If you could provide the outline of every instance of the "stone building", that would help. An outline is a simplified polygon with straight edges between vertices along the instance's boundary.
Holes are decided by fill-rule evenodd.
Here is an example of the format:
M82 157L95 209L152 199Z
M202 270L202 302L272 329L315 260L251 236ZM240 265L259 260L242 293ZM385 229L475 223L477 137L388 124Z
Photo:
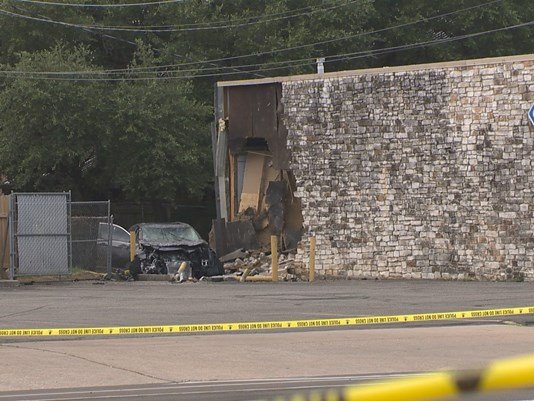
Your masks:
M526 55L265 79L219 83L216 96L217 126L213 135L218 194L218 230L215 224L217 241L239 246L239 237L251 240L251 246L264 244L270 234L278 235L284 248L296 248L297 259L307 260L309 235L317 237L316 267L319 274L360 278L390 278L534 280L534 125L530 123L527 114L534 101L534 54Z

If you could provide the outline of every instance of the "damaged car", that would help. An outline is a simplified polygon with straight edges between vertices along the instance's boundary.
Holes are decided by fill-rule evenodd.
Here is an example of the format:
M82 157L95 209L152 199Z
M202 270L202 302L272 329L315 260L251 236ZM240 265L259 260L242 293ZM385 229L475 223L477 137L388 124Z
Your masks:
M143 223L132 226L129 230L136 233L136 256L129 271L135 277L141 274L176 274L183 262L187 263L190 268L194 278L199 279L204 276L224 275L224 270L215 253L201 237L194 228L185 223L177 222L173 223Z

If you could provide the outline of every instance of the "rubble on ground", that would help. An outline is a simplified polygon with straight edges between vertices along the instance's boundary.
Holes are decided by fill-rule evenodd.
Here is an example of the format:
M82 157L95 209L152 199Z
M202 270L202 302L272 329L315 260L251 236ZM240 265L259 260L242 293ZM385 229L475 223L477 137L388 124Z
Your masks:
M237 257L233 260L224 263L225 275L222 280L212 277L210 281L246 281L270 281L272 277L272 258L270 254L260 251L240 251L240 253L236 252L231 253L242 257ZM278 256L278 277L280 281L307 281L307 274L302 263L295 261L295 255L291 253L280 253ZM220 259L226 260L230 259L225 256Z
M176 283L198 282L202 281L209 282L221 282L226 281L245 282L268 282L272 281L272 255L268 252L257 250L250 251L239 249L221 257L220 260L225 261L223 264L225 274L211 277L205 276L197 280L191 274L190 269L179 270L175 275L139 275L138 279L141 281L168 281ZM278 256L278 281L308 281L308 272L303 263L295 260L294 250L282 252ZM100 279L104 281L133 281L133 278L128 270L114 269L113 273L105 275Z
M106 274L101 277L101 281L134 281L134 280L129 270L117 269L113 269L112 273L108 273Z

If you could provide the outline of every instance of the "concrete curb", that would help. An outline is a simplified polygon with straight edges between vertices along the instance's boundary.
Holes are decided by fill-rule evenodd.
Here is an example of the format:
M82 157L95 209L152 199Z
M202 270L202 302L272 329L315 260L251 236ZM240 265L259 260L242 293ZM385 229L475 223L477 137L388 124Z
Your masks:
M18 280L0 280L0 288L14 288L19 286L20 284Z

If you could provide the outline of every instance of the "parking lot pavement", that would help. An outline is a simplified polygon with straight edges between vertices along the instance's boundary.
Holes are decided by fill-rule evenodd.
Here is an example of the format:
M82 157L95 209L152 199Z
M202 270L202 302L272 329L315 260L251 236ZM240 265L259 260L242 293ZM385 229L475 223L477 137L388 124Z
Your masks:
M42 284L0 289L0 328L82 327L101 326L178 324L300 319L451 311L519 306L530 306L534 304L534 282L463 282L441 281L320 281L313 283L196 283L174 284L163 282L107 282L100 284L89 282ZM515 318L505 318L525 323L534 323L534 316L528 315Z
M81 339L70 341L43 341L0 344L0 356L5 367L0 373L0 391L76 387L141 384L154 383L179 383L193 381L263 379L333 375L349 375L424 372L447 368L458 369L479 367L494 359L523 354L534 351L534 328L504 325L401 328L367 330L341 330L274 333L224 334L213 336L198 335L170 337Z
M238 381L234 380L223 382L219 381L153 384L78 388L20 391L0 393L0 401L18 401L22 399L28 401L96 400L131 401L147 400L154 401L248 401L252 399L273 400L282 397L289 400L296 394L307 395L311 392L329 392L333 389L341 390L345 386L361 385L366 386L372 381L383 379L387 380L398 375L364 375L313 377L249 380ZM532 401L532 389L490 393L471 394L460 399L467 401Z

